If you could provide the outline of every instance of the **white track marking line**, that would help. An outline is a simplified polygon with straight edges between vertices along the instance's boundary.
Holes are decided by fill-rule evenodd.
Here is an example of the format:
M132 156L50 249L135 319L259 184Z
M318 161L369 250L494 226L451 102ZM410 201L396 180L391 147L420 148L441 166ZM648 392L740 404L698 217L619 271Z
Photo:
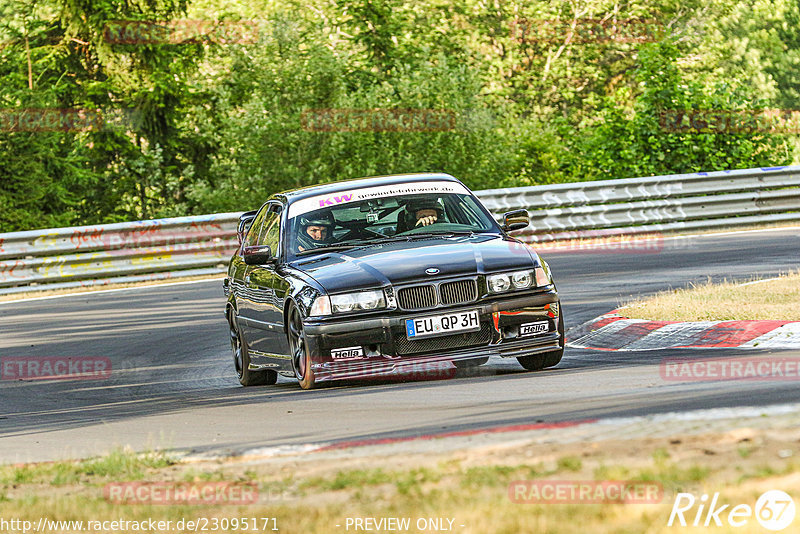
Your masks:
M730 407L714 408L623 417L607 417L569 427L569 431L576 430L584 438L578 438L586 442L586 435L592 436L593 442L609 439L631 426L673 423L698 423L730 420L737 424L730 429L741 427L743 419L755 419L760 421L771 416L783 416L800 414L800 404L792 403L760 406ZM234 451L233 455L211 451L189 454L181 459L185 462L210 461L250 460L255 461L283 456L297 456L313 453L338 442L312 442L300 444L268 446ZM565 429L551 429L508 430L500 433L493 432L491 427L487 427L484 432L473 434L470 439L480 436L489 438L511 434L518 434L521 440L528 442L531 436L547 436L547 442L572 442L575 438L559 439L565 437ZM443 436L437 439L455 449L469 448L470 444L465 442L461 436ZM352 454L352 449L384 448L391 447L397 443L380 444L376 443L324 452L338 454ZM412 439L405 442L406 452L414 452L415 446L431 443L435 440L416 440ZM645 427L634 433L633 438L644 433L649 435L652 431ZM685 433L687 428L675 428L673 432L665 434ZM452 443L461 439L461 446Z
M151 284L133 287L98 290L85 291L55 295L28 298L4 301L0 301L0 305L22 302L27 302L53 299L69 297L79 297L105 293L119 292L151 288L156 287L164 287L202 283L220 281L224 278L220 277L218 278L212 278L205 280L197 280L178 282L174 282L158 284Z
M781 279L776 277L777 278L773 278L757 280L740 284L737 285L740 287L746 286L772 281Z
M743 234L750 233L762 232L779 231L800 230L800 226L791 226L789 227L780 227L760 229L742 230L736 230L721 232L713 232L694 234L668 235L661 236L664 239L682 239L700 237L707 237L722 236Z

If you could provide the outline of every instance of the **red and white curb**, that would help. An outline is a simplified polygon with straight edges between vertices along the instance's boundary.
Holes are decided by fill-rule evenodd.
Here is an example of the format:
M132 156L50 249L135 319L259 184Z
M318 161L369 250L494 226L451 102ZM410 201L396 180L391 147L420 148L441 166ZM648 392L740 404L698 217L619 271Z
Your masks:
M409 437L262 447L221 453L217 451L189 454L180 459L184 462L231 461L253 464L268 462L294 463L306 459L311 462L318 462L322 460L376 455L386 457L397 454L422 454L426 455L472 449L490 450L493 446L506 448L530 444L579 443L592 443L606 440L671 437L684 434L696 435L714 432L728 432L738 429L765 429L773 432L783 428L794 429L800 428L800 404L778 404L762 406L718 408L624 417L614 417L564 422L525 424Z
M618 314L616 310L580 325L569 332L567 346L574 348L583 348L613 351L634 351L679 348L747 348L800 349L800 321L761 320L739 321L702 321L696 322L652 321L627 318Z

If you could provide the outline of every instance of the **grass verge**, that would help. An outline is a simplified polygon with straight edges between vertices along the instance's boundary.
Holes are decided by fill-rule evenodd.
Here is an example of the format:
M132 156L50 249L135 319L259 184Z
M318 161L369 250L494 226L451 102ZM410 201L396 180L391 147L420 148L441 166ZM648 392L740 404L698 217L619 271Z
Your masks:
M3 467L0 476L0 517L37 522L43 517L55 521L140 521L207 521L208 532L256 532L269 531L319 533L356 531L346 522L359 518L409 518L411 527L406 532L433 532L433 521L461 533L570 533L578 531L603 533L674 532L666 526L677 492L705 493L720 492L721 503L754 505L759 495L768 489L797 490L800 486L800 463L795 456L800 430L791 428L778 431L741 430L707 435L610 441L591 444L508 444L446 453L368 457L352 453L326 458L313 455L258 461L235 461L180 464L158 454L139 455L118 451L107 457L86 461ZM663 499L649 504L514 503L509 495L510 484L517 481L651 481L663 486ZM258 500L249 504L118 504L105 497L103 489L109 483L134 480L150 483L202 485L211 481L252 484L258 488ZM760 528L752 517L747 532ZM721 527L714 532L735 532ZM255 517L259 527L251 528ZM159 531L180 531L173 527ZM695 509L686 517L693 520Z
M800 321L800 271L781 276L777 279L755 280L748 283L737 282L707 283L692 286L688 288L662 292L645 299L630 301L624 304L619 313L630 318L660 321L749 320L777 320Z

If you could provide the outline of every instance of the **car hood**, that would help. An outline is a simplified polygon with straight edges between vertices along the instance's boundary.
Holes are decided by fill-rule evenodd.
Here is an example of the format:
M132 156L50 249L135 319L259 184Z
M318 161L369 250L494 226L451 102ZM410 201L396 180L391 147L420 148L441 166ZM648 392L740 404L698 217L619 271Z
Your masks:
M538 257L525 245L515 240L495 235L478 234L473 236L435 237L379 244L309 257L302 257L291 263L293 267L307 273L331 293L436 279L444 277L530 268L537 265ZM439 269L434 275L425 274L428 268Z

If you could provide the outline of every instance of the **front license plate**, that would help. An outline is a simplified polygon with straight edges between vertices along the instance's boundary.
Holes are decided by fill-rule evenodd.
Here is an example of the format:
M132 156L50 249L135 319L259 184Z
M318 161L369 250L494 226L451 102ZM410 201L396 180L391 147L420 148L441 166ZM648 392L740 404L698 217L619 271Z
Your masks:
M477 331L481 329L478 310L469 310L471 311L455 312L441 315L416 318L406 320L407 339L416 339L434 336L463 332Z

